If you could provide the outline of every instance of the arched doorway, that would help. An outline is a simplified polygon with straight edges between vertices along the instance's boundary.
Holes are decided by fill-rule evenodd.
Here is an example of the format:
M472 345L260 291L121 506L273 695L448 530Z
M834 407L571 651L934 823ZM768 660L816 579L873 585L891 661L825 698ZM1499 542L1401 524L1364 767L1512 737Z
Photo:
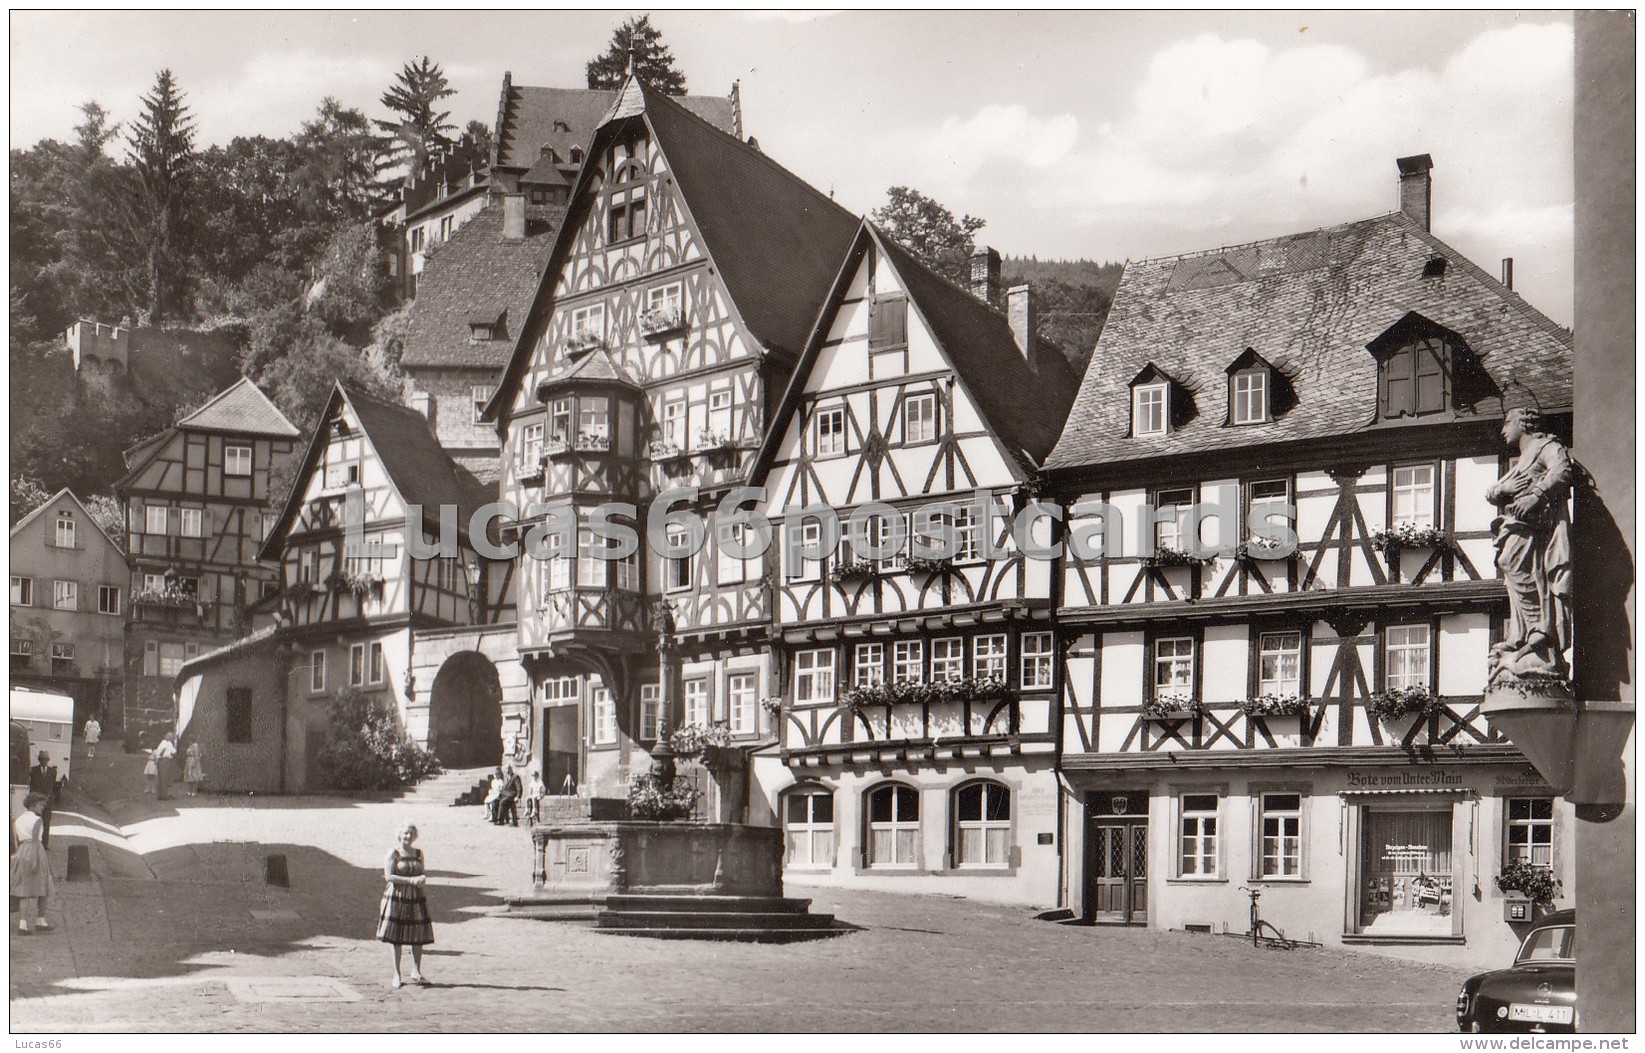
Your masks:
M481 654L470 651L452 655L442 666L434 682L431 693L429 746L444 767L457 768L497 765L502 752L501 685L495 665Z

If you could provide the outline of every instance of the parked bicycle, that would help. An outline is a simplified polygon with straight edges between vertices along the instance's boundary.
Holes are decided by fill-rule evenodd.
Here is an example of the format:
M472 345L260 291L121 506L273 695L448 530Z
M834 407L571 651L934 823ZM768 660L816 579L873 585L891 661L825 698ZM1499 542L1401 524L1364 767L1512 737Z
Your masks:
M1247 893L1251 901L1250 912L1250 928L1247 934L1251 937L1253 947L1262 946L1279 949L1292 950L1298 946L1298 942L1287 938L1280 929L1262 919L1260 913L1259 901L1262 891L1256 888L1240 886L1240 890Z

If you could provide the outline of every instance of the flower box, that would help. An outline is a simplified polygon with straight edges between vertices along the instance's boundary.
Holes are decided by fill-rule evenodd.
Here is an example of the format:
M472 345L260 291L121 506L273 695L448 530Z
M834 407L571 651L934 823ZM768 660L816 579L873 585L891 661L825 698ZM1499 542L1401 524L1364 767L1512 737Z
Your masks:
M566 338L566 345L569 351L576 353L591 351L604 346L604 335L597 330L584 328L573 332Z
M887 683L870 683L854 685L840 695L839 704L856 712L871 706L925 705L1000 698L1009 693L1009 686L1004 680L993 677L973 677L934 682L905 679Z
M1410 524L1398 524L1390 528L1379 530L1372 534L1370 540L1372 547L1390 559L1395 559L1404 549L1420 549L1424 548L1447 549L1452 548L1453 542L1449 534L1435 527L1423 527Z
M353 595L357 601L372 595L380 597L384 586L384 580L381 576L372 574L353 574L345 572L331 576L329 583L334 592L347 592Z
M1151 554L1144 557L1144 563L1149 566L1159 567L1178 566L1205 567L1214 562L1215 556L1199 556L1166 546L1160 546Z
M1438 709L1441 703L1425 686L1398 688L1373 693L1367 703L1367 711L1374 718L1386 724L1413 716L1426 715Z
M1299 715L1305 715L1309 709L1309 699L1295 695L1286 695L1264 694L1240 700L1238 704L1240 711L1249 717L1281 717Z
M200 607L201 603L196 595L173 589L145 589L134 592L130 601L132 607L153 607L178 610L188 610Z
M1203 714L1203 703L1193 696L1179 693L1164 692L1157 694L1143 703L1143 712L1147 718L1155 720L1179 720L1196 718Z
M697 434L695 446L699 451L716 451L730 448L733 444L731 439L726 433L705 430Z
M877 570L876 564L872 560L853 559L840 562L830 571L830 580L837 585L856 580L865 580L873 577Z
M1507 865L1495 879L1496 886L1505 893L1517 893L1536 904L1551 905L1562 890L1562 883L1554 877L1550 868L1533 864L1527 861L1517 861Z
M660 440L653 440L648 447L648 453L651 459L659 461L678 459L689 455L689 451L674 443Z
M1288 560L1296 552L1294 544L1289 546L1277 540L1253 537L1237 545L1234 558L1239 562L1274 561Z
M683 327L684 322L683 313L677 306L652 307L642 312L640 319L641 332L647 335L656 335L675 331Z
M903 564L906 569L913 573L921 573L933 575L948 573L953 569L953 559L949 557L930 557L911 555L904 559Z

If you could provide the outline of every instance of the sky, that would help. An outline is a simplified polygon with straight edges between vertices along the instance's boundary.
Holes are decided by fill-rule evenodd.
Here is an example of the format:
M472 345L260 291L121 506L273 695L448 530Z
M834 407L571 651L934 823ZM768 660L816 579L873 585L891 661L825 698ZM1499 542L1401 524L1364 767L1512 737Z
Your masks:
M909 185L987 223L977 239L1011 255L1120 261L1211 249L1381 214L1396 209L1396 157L1428 152L1434 158L1433 232L1494 274L1513 256L1516 290L1558 322L1571 324L1573 252L1573 32L1570 14L1556 12L780 12L657 10L651 14L695 94L723 94L739 80L747 130L768 155L860 214L881 206L888 186ZM378 99L402 64L426 53L442 65L458 95L449 101L455 122L494 121L504 70L519 84L576 87L627 11L563 12L200 12L134 13L16 12L11 13L11 146L71 136L81 101L98 100L119 120L131 118L159 68L172 69L196 114L201 142L220 143L238 135L289 136L328 94L373 116L384 115Z

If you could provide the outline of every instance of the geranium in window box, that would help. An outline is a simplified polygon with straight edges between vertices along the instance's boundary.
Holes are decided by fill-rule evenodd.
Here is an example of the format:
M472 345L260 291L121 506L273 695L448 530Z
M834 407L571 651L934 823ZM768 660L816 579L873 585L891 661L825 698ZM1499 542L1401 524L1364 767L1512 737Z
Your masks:
M652 460L665 461L677 459L688 455L688 451L674 443L661 440L653 440L648 447L648 453Z
M1187 719L1197 717L1203 714L1203 703L1191 694L1176 692L1159 692L1144 702L1143 707L1144 715L1151 719Z
M1277 561L1287 559L1297 551L1294 545L1289 545L1278 539L1253 536L1236 546L1234 558L1238 562Z
M604 342L603 334L598 330L586 327L575 330L567 337L566 344L568 350L574 353L579 353L591 351L603 346Z
M903 560L904 565L910 572L931 575L938 575L948 573L953 569L954 563L952 557L934 557L915 555L910 555Z
M714 451L727 449L733 446L733 441L726 433L704 429L696 437L696 449L703 451Z
M830 573L830 579L834 584L838 585L857 580L865 580L873 577L876 572L876 565L874 561L863 559L851 559L842 561L836 564Z
M1370 540L1373 547L1390 559L1397 558L1403 550L1430 548L1444 550L1453 547L1454 542L1448 533L1435 527L1404 523L1372 533Z
M869 706L883 706L892 704L893 700L888 686L880 683L869 682L854 685L840 694L838 704L854 713L859 713Z
M782 696L768 696L760 700L761 709L772 717L780 716L784 704L784 700Z
M195 594L172 587L162 589L141 589L132 594L130 603L134 607L156 607L165 609L182 610L198 609L203 606Z
M1200 556L1167 546L1158 546L1152 554L1143 557L1146 565L1158 567L1175 566L1206 567L1215 561L1215 556Z
M641 331L646 335L657 335L674 331L683 327L684 322L683 313L678 306L657 306L649 308L642 312L640 320Z
M1500 890L1507 893L1519 893L1536 904L1550 907L1562 891L1562 883L1554 877L1549 867L1537 865L1521 860L1507 864L1494 881Z
M1439 709L1440 701L1426 686L1419 685L1405 688L1395 688L1373 693L1367 703L1367 711L1373 718L1386 723L1418 715L1424 715Z
M358 601L372 595L380 597L384 586L384 579L379 575L368 573L358 573L344 571L332 576L329 583L333 591L351 593Z
M996 677L971 677L950 680L942 686L945 701L976 701L994 699L1004 697L1009 691L1009 686L1004 679Z
M1268 693L1240 700L1238 704L1241 712L1250 717L1281 717L1306 714L1309 709L1309 699L1296 695L1284 695Z
M544 440L542 456L546 458L565 454L570 448L570 439L564 434L555 434Z

